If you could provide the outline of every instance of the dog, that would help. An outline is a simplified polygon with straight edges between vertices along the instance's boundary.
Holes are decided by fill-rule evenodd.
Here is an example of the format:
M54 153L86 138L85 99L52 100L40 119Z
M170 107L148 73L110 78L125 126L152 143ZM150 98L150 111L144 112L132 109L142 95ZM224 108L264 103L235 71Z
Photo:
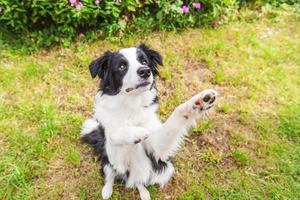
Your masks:
M147 185L158 184L161 188L170 180L175 170L170 158L175 154L182 142L189 129L199 121L206 111L213 107L215 101L218 93L212 89L205 90L194 96L186 102L178 106L163 124L155 114L158 107L158 96L155 84L155 79L159 74L158 67L163 65L162 56L156 51L141 43L138 47L128 48L123 48L116 52L107 51L100 57L91 62L89 68L92 78L99 77L101 81L96 97L93 116L85 121L82 126L81 135L81 140L94 148L94 151L101 161L101 166L105 179L105 183L102 189L102 199L109 199L113 192L113 184L116 179L123 181L128 188L137 188L141 199L144 200L150 200L150 195L146 187Z

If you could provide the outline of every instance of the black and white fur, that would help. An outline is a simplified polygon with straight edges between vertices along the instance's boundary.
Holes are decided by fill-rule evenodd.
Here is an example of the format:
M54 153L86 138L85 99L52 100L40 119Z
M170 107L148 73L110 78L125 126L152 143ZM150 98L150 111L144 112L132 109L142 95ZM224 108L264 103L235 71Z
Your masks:
M163 65L161 54L142 44L136 48L126 48L122 49L117 52L107 52L103 55L95 60L90 65L90 71L93 78L97 76L101 79L99 90L96 96L96 99L93 117L85 121L82 127L81 135L81 139L94 147L95 153L99 156L104 174L105 178L105 184L102 190L102 195L103 199L109 199L113 191L113 184L115 179L120 179L124 181L127 187L138 189L142 200L150 200L150 195L145 186L153 184L158 184L161 188L169 181L174 172L174 167L170 159L175 153L182 142L184 137L192 126L196 124L203 114L212 107L218 93L211 89L203 91L177 107L167 120L163 124L159 119L156 114L158 103L157 91L155 85L155 78L158 74L157 66Z

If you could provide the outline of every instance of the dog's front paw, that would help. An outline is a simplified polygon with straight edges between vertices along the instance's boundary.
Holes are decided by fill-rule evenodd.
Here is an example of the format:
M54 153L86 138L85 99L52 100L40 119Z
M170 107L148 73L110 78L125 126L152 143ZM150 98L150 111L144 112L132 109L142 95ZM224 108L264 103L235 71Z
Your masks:
M101 191L102 197L103 199L106 200L110 198L112 194L113 190L113 188L109 185L105 185L102 189L102 193Z
M146 139L149 137L150 133L147 129L141 127L137 127L135 130L135 131L133 135L133 143L136 144L137 144Z
M150 193L147 191L143 191L145 192L140 193L140 196L141 200L151 200Z
M211 89L207 89L196 95L192 98L193 108L195 110L203 111L208 110L213 107L215 101L217 97L217 93L218 94L215 90Z
M143 200L151 200L151 197L149 191L142 185L138 185L137 187L140 195L140 199Z

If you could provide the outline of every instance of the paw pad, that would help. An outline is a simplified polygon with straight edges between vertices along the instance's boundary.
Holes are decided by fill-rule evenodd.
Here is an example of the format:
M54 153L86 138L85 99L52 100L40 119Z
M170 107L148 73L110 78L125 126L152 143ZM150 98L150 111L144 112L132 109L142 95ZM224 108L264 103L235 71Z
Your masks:
M198 99L195 103L195 105L200 106L204 105L203 104L203 100L202 99Z
M216 98L215 95L216 94L206 94L203 99L204 102L209 103L210 103L210 104L214 102Z
M193 108L196 109L200 109L200 111L205 110L207 110L213 107L213 103L215 102L217 94L217 92L213 90L206 90L199 94L200 95L195 102Z

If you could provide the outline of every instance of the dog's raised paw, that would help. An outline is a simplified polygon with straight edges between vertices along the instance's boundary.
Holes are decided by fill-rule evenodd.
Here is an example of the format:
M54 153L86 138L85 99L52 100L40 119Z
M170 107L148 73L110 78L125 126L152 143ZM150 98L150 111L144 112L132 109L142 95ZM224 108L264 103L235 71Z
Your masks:
M199 109L201 111L210 110L208 109L212 108L217 97L217 93L218 94L215 90L211 89L208 89L203 91L197 95L194 96L193 101L193 109Z

